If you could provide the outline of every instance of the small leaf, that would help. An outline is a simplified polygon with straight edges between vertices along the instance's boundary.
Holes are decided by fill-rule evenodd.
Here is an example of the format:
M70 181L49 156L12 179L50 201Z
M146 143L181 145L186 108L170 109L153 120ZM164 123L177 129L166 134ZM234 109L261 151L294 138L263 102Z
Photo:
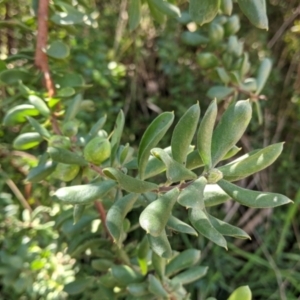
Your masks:
M31 169L28 174L25 180L25 182L29 182L36 183L41 181L47 177L52 173L53 173L56 167L57 163L51 161L47 161L46 163L40 164L36 167Z
M127 192L138 193L143 193L149 191L155 190L159 187L157 185L153 183L140 180L127 175L120 171L116 169L112 168L106 168L102 171L106 176L118 182L122 189L126 190Z
M27 121L26 117L29 116L35 116L39 115L39 111L32 105L28 104L23 104L14 107L7 112L3 120L3 125L8 126L13 126L17 124L22 123Z
M111 269L112 274L113 276L121 286L126 286L132 283L137 283L142 281L143 280L143 276L130 267L126 265L113 265Z
M166 276L169 277L185 269L188 269L199 262L201 253L201 251L194 249L188 249L184 251L183 251L169 262L166 267Z
M169 112L165 112L158 116L148 127L142 137L139 147L138 155L139 175L141 179L143 179L149 156L150 156L150 150L155 147L165 134L173 122L174 118L174 114Z
M246 0L240 0L236 1L238 2L240 8L244 14L245 14L252 24L261 29L264 29L268 30L268 19L266 11L266 1L264 0L250 0L252 1Z
M83 214L85 209L85 205L80 205L76 204L75 206L74 204L73 213L73 224L75 224L79 221Z
M148 279L149 282L148 289L151 293L158 297L168 298L168 294L159 280L151 274L149 274Z
M219 68L216 68L216 70L218 74L219 77L224 84L228 84L230 82L230 78L228 74L225 69L226 68L221 67L217 67Z
M29 133L24 133L19 135L15 138L13 142L13 146L15 149L22 150L26 150L35 147L40 144L43 139L42 138L39 133L35 132L27 132Z
M48 147L47 151L52 159L57 162L63 163L66 164L73 164L81 166L86 166L88 165L87 161L84 160L84 158L78 155L77 154L66 149L54 147Z
M149 293L148 288L148 284L144 282L140 283L132 283L127 286L127 289L129 293L135 297L141 297L147 295Z
M215 99L215 98L219 101L224 99L226 98L234 92L236 90L232 87L220 86L213 86L207 91L206 95L211 99Z
M203 210L196 208L192 208L194 209L191 209L189 214L189 218L194 228L201 234L213 242L220 246L225 248L227 251L227 245L226 241L222 235L215 229L209 220L207 216Z
M76 279L76 280L69 283L64 286L64 291L70 295L76 295L81 293L85 291L91 284L92 283L90 279L86 278L79 278L81 279Z
M148 270L148 260L149 244L147 236L145 235L142 240L138 247L137 252L137 257L140 268L143 275L147 274Z
M241 204L248 207L257 208L270 208L279 206L293 202L290 199L283 195L275 193L270 193L254 191L242 188L228 182L224 180L220 180L217 184L230 196L235 200Z
M191 46L196 46L208 44L209 40L207 37L200 34L196 32L184 31L181 35L181 41L185 44Z
M161 234L157 237L155 237L149 234L147 234L148 239L151 249L159 256L167 259L171 258L172 254L172 250L166 234L166 232L164 229Z
M240 27L240 20L238 15L232 15L232 16L228 18L227 22L224 24L225 34L226 36L230 36L235 34L239 31Z
M198 52L196 59L197 59L197 63L199 64L201 68L206 69L211 69L219 65L219 61L218 57L214 54L210 52L200 52L199 54Z
M55 4L59 5L62 10L60 13L60 11L56 11L54 15L51 17L51 21L59 25L69 25L82 24L85 16L86 15L76 9L72 6L68 4L61 1L59 1Z
M60 41L55 41L50 44L46 51L47 55L53 58L60 59L64 59L68 57L70 53L70 50L68 46L62 42Z
M211 160L211 145L213 133L213 131L216 119L218 110L217 104L215 100L213 100L207 110L200 124L197 135L197 148L207 170L211 168L212 165Z
M87 143L98 134L99 130L101 130L105 123L106 123L107 117L105 114L104 116L100 117L97 122L93 125L86 138L86 143Z
M130 0L129 3L128 16L129 14L129 27L130 31L132 31L137 28L140 22L141 18L141 0Z
M82 101L82 95L80 94L78 94L74 96L72 100L69 104L67 108L64 120L64 122L66 122L74 119L79 111L80 111L80 105Z
M141 227L148 233L156 237L160 235L164 229L170 216L171 216L171 212L179 194L179 188L175 188L161 196L156 200L150 203L143 211L140 215L139 220Z
M204 207L204 198L203 194L205 186L206 186L207 182L206 178L203 175L196 180L190 184L185 188L182 190L177 200L179 204L187 208L194 208L192 207L203 209Z
M223 13L229 16L231 15L233 7L233 1L231 0L221 0L220 7Z
M147 0L147 1L149 8L151 14L154 19L157 23L162 24L165 22L165 15L156 8L153 4L151 0Z
M50 111L48 107L44 101L40 98L35 95L29 95L28 99L31 104L43 115L46 117L49 117L50 113Z
M153 251L152 252L152 265L156 273L160 278L161 279L163 279L165 274L165 270L166 262L167 262L166 258L164 258L160 256Z
M259 67L257 76L256 80L257 84L257 89L255 94L257 95L262 91L269 76L272 68L272 62L269 58L265 58L261 63Z
M125 122L125 118L124 114L122 110L120 110L116 120L113 133L111 139L111 145L112 149L111 154L111 163L112 165L115 159L118 147L120 142L124 127Z
M114 181L108 180L97 183L82 185L78 185L67 187L63 187L57 190L54 194L54 198L64 203L76 205L74 204L88 204L93 202L98 199L100 199L104 196L116 185Z
M189 10L192 20L202 25L210 22L214 19L218 12L219 6L219 0L190 0Z
M205 207L209 207L218 205L223 203L232 198L224 192L217 184L208 184L205 186L204 193L204 201Z
M180 119L174 129L172 136L171 143L172 155L173 159L181 164L185 165L188 152L189 152L189 147L193 139L198 123L200 115L200 108L198 103L188 109L185 113Z
M30 75L30 74L26 69L22 69L14 68L15 69L10 69L2 71L0 74L0 80L4 83L8 85L12 85L17 84L20 82L27 82L32 78Z
M278 143L269 146L261 150L257 151L253 153L249 153L249 155L243 158L244 159L240 158L228 164L218 168L223 174L224 180L231 181L235 181L240 180L251 175L264 169L273 163L278 157L281 153L283 148L283 143Z
M252 300L252 294L250 289L249 286L242 286L238 288L229 296L228 300L242 300L240 299L247 300Z
M207 214L210 221L214 228L222 234L222 235L236 237L234 238L247 239L251 239L250 237L246 232L239 228L231 225L210 215L208 214Z
M216 128L213 133L212 144L211 148L212 150L212 166L215 166L226 154L236 143L241 137L246 129L251 119L252 113L252 109L251 105L248 100L243 101L239 101L235 103L231 104L222 116Z
M197 149L188 154L187 158L186 167L191 170L194 169L198 168L203 166L204 164L200 156L198 149Z
M167 1L161 0L148 0L148 2L151 2L154 7L159 11L164 14L170 17L175 17L173 18L179 17L181 16L180 9Z
M27 118L32 127L37 131L37 134L38 132L40 136L46 139L50 139L51 136L48 130L40 124L34 119L28 116Z
M179 283L183 285L191 283L197 280L198 280L206 275L208 270L208 267L196 266L191 268L190 268L187 270L172 278L172 282L175 283Z
M198 236L198 234L191 226L186 223L183 222L179 219L171 215L168 220L167 225L167 227L173 231L188 234Z
M111 260L105 259L93 259L91 263L92 268L100 272L107 272L107 270L113 266L113 262Z

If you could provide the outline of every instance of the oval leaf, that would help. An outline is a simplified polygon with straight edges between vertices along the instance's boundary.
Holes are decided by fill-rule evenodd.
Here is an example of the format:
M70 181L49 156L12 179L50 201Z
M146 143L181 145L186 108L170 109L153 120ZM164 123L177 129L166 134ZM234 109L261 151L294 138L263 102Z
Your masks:
M38 132L40 136L46 139L50 139L51 136L48 130L45 128L39 123L34 119L28 116L27 118L33 128Z
M141 282L143 280L143 276L130 267L126 265L113 265L111 269L112 274L119 284L123 286L127 286L128 284Z
M148 290L153 294L158 297L168 298L168 294L166 290L164 288L161 282L155 277L151 274L148 277L149 284L148 286Z
M211 99L215 99L215 98L219 101L220 101L226 98L233 93L235 89L231 87L221 86L213 86L207 91L206 95Z
M70 52L70 50L68 46L62 42L60 41L55 41L50 44L46 51L47 55L53 58L59 59L63 59L69 56Z
M44 116L47 117L50 115L50 111L48 107L44 101L40 98L35 95L29 95L28 99L31 104Z
M66 149L54 147L48 147L47 151L52 159L57 162L63 163L66 164L73 164L81 166L86 166L88 165L87 161L84 160L84 158L78 155L77 154Z
M179 283L183 285L191 283L205 276L208 270L208 267L197 266L195 267L189 268L189 269L185 271L180 273L179 275L175 276L172 280L173 283Z
M130 0L129 5L128 13L129 17L129 28L131 31L137 28L140 22L141 18L141 0Z
M48 161L43 164L41 164L36 167L31 169L28 174L25 180L25 182L29 182L36 183L41 181L47 177L52 173L53 173L56 167L57 163L56 163L52 161Z
M24 105L19 105L14 107L7 112L3 120L3 125L8 126L13 126L19 123L22 123L27 121L26 117L29 116L35 116L39 115L39 111L32 105L28 104L22 104Z
M224 192L217 184L208 184L205 186L204 193L204 199L205 207L209 207L221 204L225 202L230 199L232 198Z
M168 259L172 257L172 250L166 234L166 232L164 229L161 234L159 236L155 237L149 234L147 234L148 239L151 249L160 257Z
M164 14L170 17L175 17L173 18L179 17L181 16L180 9L167 1L163 0L148 0L148 2L151 2L154 7L159 11Z
M214 19L218 12L219 6L219 0L190 0L189 10L192 20L202 25L206 23L210 22Z
M264 87L267 80L270 74L272 67L272 62L269 58L265 58L261 63L259 67L257 76L256 80L257 86L256 93L254 94L258 95L261 92Z
M173 216L170 216L169 220L168 218L167 227L169 228L173 231L188 234L198 236L198 234L191 226L186 223L183 222L179 219Z
M229 300L242 300L240 299L247 300L251 300L252 298L252 294L250 289L249 286L244 286L237 288L230 296L228 299Z
M39 145L42 140L43 140L39 133L35 132L27 132L29 133L24 133L17 136L15 140L13 142L13 147L16 149L21 150L25 150L30 149Z

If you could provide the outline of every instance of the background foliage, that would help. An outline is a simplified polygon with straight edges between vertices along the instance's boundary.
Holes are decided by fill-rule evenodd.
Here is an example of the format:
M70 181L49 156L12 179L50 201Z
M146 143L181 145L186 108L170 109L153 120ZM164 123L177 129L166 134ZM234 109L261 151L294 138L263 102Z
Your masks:
M183 13L180 19L168 18L160 25L150 17L148 10L143 5L141 25L133 32L128 29L127 1L101 1L53 2L50 7L49 43L57 41L64 43L61 51L54 51L49 58L51 71L64 107L70 103L75 92L84 91L85 104L78 115L80 132L85 133L105 112L109 117L104 127L108 133L112 130L117 113L123 108L126 118L125 135L132 145L136 146L148 124L161 112L174 110L177 118L198 99L203 112L215 95L208 92L214 86L225 86L218 73L228 59L229 34L216 35L217 40L214 45L211 24L206 24L200 28L191 21L186 13L188 8L184 2L178 2ZM251 287L254 299L297 299L299 292L300 271L299 260L299 221L296 217L299 210L298 173L296 166L299 160L300 70L299 35L300 30L298 1L268 1L269 32L253 28L235 4L233 13L240 21L240 29L233 33L236 38L230 41L241 42L249 57L250 70L241 76L242 84L256 77L262 61L266 58L272 59L273 69L258 101L260 105L246 134L239 143L244 152L281 141L286 141L283 154L273 166L241 182L242 186L253 189L278 192L287 195L295 201L295 205L263 210L247 209L231 202L224 204L221 209L213 211L215 216L238 225L251 235L252 241L229 240L229 252L214 246L205 239L188 238L181 234L173 236L172 242L178 249L193 248L202 249L201 263L209 267L207 276L188 287L193 299L205 299L210 296L225 300L234 288L247 284ZM73 227L71 207L51 203L49 195L60 184L55 178L41 184L22 183L30 168L38 164L37 157L46 147L45 142L28 152L12 149L12 142L20 132L27 132L30 128L17 126L0 127L0 155L1 159L0 196L1 209L0 226L1 233L0 270L1 298L7 299L42 299L91 299L95 291L97 270L91 267L92 258L103 257L103 253L88 254L89 244L74 252L80 243L78 235L85 234L92 240L100 233L101 225L93 206L89 208L82 219ZM2 120L11 106L24 103L30 89L43 95L43 80L33 64L35 47L36 17L37 1L11 1L1 0L0 5L0 45L1 53L0 70L18 70L22 72L16 76L0 76L0 116ZM78 12L71 26L61 26L59 17L65 4L72 5ZM232 78L231 92L220 97L226 99L219 103L220 110L225 109L231 97L248 98L252 92L242 93ZM216 58L209 67L204 66L200 55L204 52L212 53ZM224 26L224 15L220 15L212 24ZM132 213L129 219L137 222L137 216ZM192 34L198 34L199 41L195 43L195 35L191 39ZM132 240L142 238L132 233ZM133 243L127 246L133 249L137 245ZM210 38L210 42L203 42L203 38ZM20 75L24 86L17 79ZM178 211L178 218L184 215ZM236 62L239 56L234 53Z

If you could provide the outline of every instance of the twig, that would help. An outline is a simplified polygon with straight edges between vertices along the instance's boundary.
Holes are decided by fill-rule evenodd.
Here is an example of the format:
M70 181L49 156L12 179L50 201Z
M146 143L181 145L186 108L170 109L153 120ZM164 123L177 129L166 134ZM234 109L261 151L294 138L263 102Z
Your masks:
M49 0L39 0L38 15L37 39L35 55L35 64L38 69L40 69L43 74L44 78L45 85L48 92L49 97L53 97L55 93L55 89L54 84L51 78L48 62L48 58L45 51L47 45L48 33L48 20Z
M103 203L99 201L95 201L95 206L98 212L105 231L112 241L113 241L113 239L108 230L106 224L106 212L102 204Z

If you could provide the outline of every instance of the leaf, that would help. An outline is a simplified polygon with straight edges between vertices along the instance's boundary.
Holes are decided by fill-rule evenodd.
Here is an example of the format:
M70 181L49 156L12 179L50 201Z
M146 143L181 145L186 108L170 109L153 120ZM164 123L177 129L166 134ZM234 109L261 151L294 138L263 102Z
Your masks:
M204 193L204 201L205 207L209 207L221 204L225 202L230 199L232 198L224 192L217 184L208 184L205 186Z
M107 117L105 114L104 116L100 117L97 122L93 125L86 138L86 143L87 143L98 134L99 130L101 130L105 123L106 123Z
M177 200L179 204L186 207L187 208L198 208L203 209L204 207L204 198L203 194L205 186L206 186L207 182L206 178L203 175L196 180L190 184L185 188L182 190Z
M47 177L52 173L53 173L56 167L57 163L56 163L52 161L48 161L43 164L40 164L36 167L31 169L28 174L26 178L25 177L25 182L29 182L36 183L41 181Z
M232 12L233 6L233 1L231 0L221 0L220 7L223 13L226 15L230 16Z
M249 239L251 240L250 236L244 231L241 229L216 218L208 214L207 214L210 221L214 228L222 234L222 235L235 237L236 238L245 239Z
M159 11L164 14L170 17L175 17L173 18L179 17L181 16L180 9L176 6L172 4L167 1L163 0L148 0L148 2L151 2L154 7Z
M148 271L148 262L149 244L148 239L146 235L145 235L142 240L138 246L137 253L137 259L141 270L141 274L146 275Z
M210 52L200 52L199 54L198 52L196 59L197 59L197 63L199 64L201 68L206 69L210 69L215 67L219 65L219 61L218 57L214 54Z
M75 224L79 221L83 214L85 209L85 205L80 205L76 204L75 206L74 204L73 213L73 224Z
M230 196L235 200L241 204L248 207L257 208L270 208L279 206L293 202L290 199L283 195L275 193L270 193L254 191L242 188L228 182L224 180L220 180L217 184Z
M65 122L72 120L76 117L77 114L80 110L80 105L82 101L82 95L80 94L78 94L74 96L72 100L69 104L66 111L64 121Z
M75 93L75 89L71 87L63 87L65 88L61 88L57 90L56 96L60 98L68 98L74 95Z
M209 40L207 37L196 32L184 31L181 35L181 41L185 44L191 46L196 46L208 44Z
M170 112L164 112L157 117L148 127L142 137L139 147L138 153L138 157L139 175L141 179L143 179L149 156L150 156L150 150L155 147L165 134L173 122L174 118L174 114Z
M198 103L189 108L185 113L180 119L175 127L172 135L171 142L172 155L173 159L181 164L185 165L188 152L189 152L189 147L193 139L198 123L200 115L200 108Z
M197 147L202 160L207 170L211 168L212 165L211 160L211 146L213 131L217 115L218 109L217 105L216 100L213 100L209 106L200 124L197 135Z
M115 159L118 147L120 142L124 127L125 122L125 118L124 114L122 110L120 110L116 120L113 133L111 139L111 145L112 149L111 154L111 163L112 165Z
M50 113L50 111L48 107L44 101L40 98L35 95L29 95L28 99L31 104L44 116L47 117L49 117Z
M129 14L129 27L130 31L132 31L137 28L140 22L141 18L141 0L130 0L129 3L128 16Z
M51 136L48 130L40 124L34 119L28 116L27 118L32 127L35 129L40 136L46 139L50 139Z
M140 283L132 283L127 286L127 289L129 293L135 297L141 297L149 294L148 288L148 284L144 282Z
M269 146L261 150L251 153L243 159L240 158L228 164L218 168L223 174L223 179L229 181L235 181L240 180L251 175L264 169L273 163L278 157L281 153L283 148L283 143L278 143Z
M153 4L151 0L147 0L147 1L149 8L151 14L154 19L157 23L162 24L165 22L165 15L156 8Z
M257 88L255 94L257 95L262 91L269 76L272 68L272 62L269 58L265 58L261 63L259 67L257 77L256 76Z
M183 166L183 165L173 160L163 149L157 148L153 148L151 151L152 154L163 161L166 167L166 173L167 179L169 183L183 181L183 180L187 180L196 179L197 175Z
M251 300L252 298L252 294L250 289L249 286L242 286L238 288L229 296L228 300L242 300L240 299L247 300Z
M113 276L121 286L127 286L128 284L141 282L143 280L143 276L139 273L137 272L129 266L125 265L114 265L111 267L111 271Z
M156 273L160 278L161 279L163 279L165 274L165 270L166 262L167 262L166 258L164 258L160 256L153 251L152 252L152 265Z
M26 117L29 116L35 116L39 115L39 111L32 105L28 104L21 104L23 105L18 105L9 110L6 114L3 120L3 125L8 126L13 126L17 124L22 123L27 121Z
M78 155L77 154L66 149L54 147L48 147L47 151L52 159L54 161L66 164L73 164L81 166L86 166L88 165L87 161L84 160L84 158Z
M173 207L176 202L177 198L179 194L179 188L173 188L172 190L161 196L156 200L150 203L141 213L139 218L139 222L142 228L148 233L156 237L160 235L164 229L171 214Z
M111 207L108 211L106 218L106 226L108 230L113 238L115 243L119 246L120 246L122 241L121 240L123 228L123 222L127 214L132 208L138 197L138 194L135 194L131 193L117 200Z
M171 215L169 218L166 226L173 231L179 232L196 236L198 236L198 234L191 226L186 223L183 222L179 219Z
M237 142L241 137L246 129L251 119L252 113L252 109L251 105L247 99L243 101L239 101L230 105L222 116L216 128L213 133L211 150L212 148L212 166L215 166L226 154Z
M90 279L88 278L79 278L81 279L76 279L76 280L69 283L64 286L64 291L70 295L74 295L79 294L85 291L91 284L92 283Z
M214 19L218 12L219 6L219 0L190 0L189 10L192 20L202 25L210 22Z
M230 78L228 74L225 69L226 68L221 67L217 67L216 70L218 74L218 75L222 82L226 85L230 82Z
M91 264L92 268L100 272L107 272L107 270L113 266L113 262L111 260L105 259L93 259L91 262Z
M168 298L168 294L159 280L151 274L149 274L148 279L149 282L148 289L151 293L158 297Z
M0 80L4 83L8 85L13 85L19 83L20 81L24 82L28 82L32 77L31 77L29 72L25 69L21 69L15 68L14 69L10 69L2 71L0 74Z
M62 42L60 41L55 41L50 44L46 51L47 55L53 58L58 59L64 59L68 57L70 53L70 50L68 46Z
M183 285L191 283L197 280L198 280L206 275L208 270L208 267L196 266L191 268L190 268L187 270L172 278L172 282L175 283L179 283Z
M85 16L86 15L76 9L72 6L65 3L61 1L57 1L55 4L60 6L63 11L61 12L56 11L54 15L51 17L51 21L59 25L69 25L82 24Z
M265 29L268 30L268 19L266 11L266 1L264 0L239 0L237 1L238 3L240 8L244 14L245 14L252 24L261 29Z
M102 182L83 185L76 185L68 187L63 187L57 190L54 194L54 198L64 203L76 205L74 204L88 204L93 202L98 199L100 199L104 196L116 185L114 181L107 180Z
M211 99L215 99L215 98L219 101L220 101L226 98L234 92L236 90L232 87L220 86L213 86L207 91L206 95Z
M186 167L189 169L195 169L203 166L204 164L200 156L198 149L197 149L188 154L187 159Z
M220 246L225 248L227 251L227 245L226 241L222 235L215 229L209 220L207 216L203 210L197 208L193 208L190 210L189 217L191 223L196 230L201 234L213 242Z
M224 24L225 34L226 36L230 36L235 34L239 31L240 27L240 20L238 15L232 15L232 16L228 18L227 22Z
M84 85L85 83L84 79L83 79L82 75L74 73L70 73L72 74L65 74L59 77L58 76L54 77L54 82L60 86L60 89L74 87L80 87Z
M194 249L188 249L181 252L181 253L170 260L166 267L166 276L169 277L185 269L188 269L199 262L201 253L201 251Z
M40 144L43 139L42 138L39 133L35 132L27 132L29 133L24 133L19 135L15 138L13 142L13 146L15 149L22 150L26 150L35 147Z
M166 234L166 232L164 229L161 234L157 237L155 237L149 234L147 234L148 239L151 249L159 256L163 258L169 259L172 255L172 250Z
M116 169L112 168L106 168L102 171L106 176L112 179L117 181L122 189L126 190L127 192L138 193L143 193L149 191L155 190L159 187L156 184L140 180L127 175Z

